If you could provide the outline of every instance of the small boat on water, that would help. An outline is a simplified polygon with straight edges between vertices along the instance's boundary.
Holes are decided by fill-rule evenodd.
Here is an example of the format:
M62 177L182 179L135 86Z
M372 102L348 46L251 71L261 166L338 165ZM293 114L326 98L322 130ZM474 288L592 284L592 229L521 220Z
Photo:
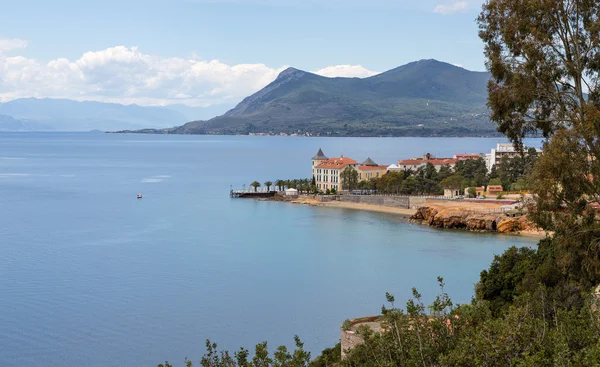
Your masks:
M141 194L137 194L137 198L140 199L142 198L142 194L140 193Z

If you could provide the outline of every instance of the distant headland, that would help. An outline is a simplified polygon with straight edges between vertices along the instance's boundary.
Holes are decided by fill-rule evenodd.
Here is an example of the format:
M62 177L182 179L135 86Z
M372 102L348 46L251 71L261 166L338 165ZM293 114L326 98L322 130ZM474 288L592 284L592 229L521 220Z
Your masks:
M345 137L349 136L414 137L493 137L500 136L494 124L489 119L487 107L487 83L491 75L486 72L474 72L446 63L434 60L419 60L368 78L329 78L293 68L286 69L270 84L243 100L234 108L224 114L205 121L192 121L177 127L161 129L123 130L118 133L189 134L220 135L264 135Z

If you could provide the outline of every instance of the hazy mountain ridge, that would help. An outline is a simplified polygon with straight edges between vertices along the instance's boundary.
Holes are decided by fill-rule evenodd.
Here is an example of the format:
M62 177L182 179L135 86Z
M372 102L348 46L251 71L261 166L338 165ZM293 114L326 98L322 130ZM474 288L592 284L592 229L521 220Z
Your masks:
M269 85L243 100L234 108L222 115L206 121L192 121L180 127L163 131L163 133L206 134L277 134L281 133L315 135L363 136L420 136L467 135L476 136L496 134L495 126L488 120L486 107L488 72L472 72L456 66L434 60L420 60L368 78L329 78L292 68L286 69Z
M128 105L110 103L87 101L82 102L65 99L49 99L26 98L0 103L0 131L75 131L137 129L149 128L158 129L168 128L185 123L195 116L200 119L209 116L215 116L218 112L210 115L211 109L178 105L171 107ZM224 109L222 106L216 106L211 111L218 111Z

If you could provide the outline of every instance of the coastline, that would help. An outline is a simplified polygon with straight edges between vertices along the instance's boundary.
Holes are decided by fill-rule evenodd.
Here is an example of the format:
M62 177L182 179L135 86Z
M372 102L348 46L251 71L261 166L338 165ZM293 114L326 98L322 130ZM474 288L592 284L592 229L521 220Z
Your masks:
M327 202L321 203L317 206L345 209L365 211L376 212L382 213L399 215L404 217L409 218L417 212L413 209L405 209L379 205L360 203L334 201L331 202Z
M373 212L387 214L398 215L408 219L418 212L416 209L409 209L387 206L371 204L339 201L322 202L310 197L301 197L303 196L290 200L283 200L283 201L294 204L300 204L321 207L344 209ZM537 239L542 239L552 234L544 231L528 230L522 230L524 231L506 233L490 231L487 233L493 233L505 235L519 236ZM420 224L422 225L431 226L426 224Z

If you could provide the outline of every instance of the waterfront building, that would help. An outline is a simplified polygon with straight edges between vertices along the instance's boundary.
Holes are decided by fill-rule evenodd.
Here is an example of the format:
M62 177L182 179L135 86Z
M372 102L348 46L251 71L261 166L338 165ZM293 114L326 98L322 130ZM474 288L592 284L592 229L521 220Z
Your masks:
M481 186L477 187L468 187L464 189L464 196L467 197L468 197L469 193L469 191L471 188L475 189L475 195L476 197L483 196L485 193L485 188L484 186Z
M486 154L486 165L489 172L493 166L499 164L504 157L513 158L521 154L516 149L512 143L498 143L495 149L491 149L490 154ZM528 148L524 146L524 153L526 154ZM541 149L536 149L537 153L541 153Z
M388 170L388 165L379 165L370 158L368 158L357 168L358 172L358 181L368 180L372 178L378 178L384 175Z
M398 172L403 171L405 170L399 167L399 166L395 164L391 164L387 169L388 172Z
M358 181L364 181L383 176L388 170L389 165L379 165L370 158L368 158L360 164L356 161L342 155L338 158L328 158L320 148L317 153L312 159L312 172L317 188L322 191L334 189L338 192L344 190L341 174L348 166L357 171Z
M451 158L437 158L433 156L429 153L422 155L424 157L412 158L405 160L400 160L397 165L399 169L404 170L410 169L415 170L421 167L425 167L430 162L435 168L438 172L443 166L447 165L452 168L456 165L457 159Z
M459 189L449 188L444 188L444 197L452 197L459 196L460 192L460 190Z
M320 149L321 157L317 153L317 156L313 157L313 169L316 185L318 189L324 191L328 189L334 189L339 192L343 189L342 183L340 177L341 172L348 166L352 167L352 168L357 170L358 162L350 158L341 156L338 158L329 158L325 160L321 159L324 157ZM315 165L316 160L319 163ZM319 158L320 159L315 160L315 158Z
M483 156L479 154L469 153L465 153L463 154L454 154L453 159L457 160L458 161L472 159L478 159L483 157Z
M503 192L503 187L500 185L489 185L487 188L487 192L488 196L496 196L501 193Z
M325 156L321 148L320 148L317 153L312 159L312 177L316 179L316 166L329 159L327 156Z

